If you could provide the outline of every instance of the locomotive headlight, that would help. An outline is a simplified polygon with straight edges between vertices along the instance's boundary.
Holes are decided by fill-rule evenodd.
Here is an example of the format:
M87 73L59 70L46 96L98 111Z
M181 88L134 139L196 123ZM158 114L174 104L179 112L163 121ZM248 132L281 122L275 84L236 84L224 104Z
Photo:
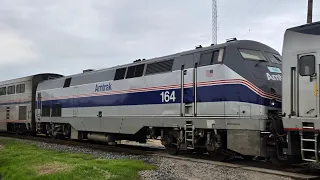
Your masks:
M275 100L271 99L273 100L270 100L270 104L271 106L275 106L276 103Z

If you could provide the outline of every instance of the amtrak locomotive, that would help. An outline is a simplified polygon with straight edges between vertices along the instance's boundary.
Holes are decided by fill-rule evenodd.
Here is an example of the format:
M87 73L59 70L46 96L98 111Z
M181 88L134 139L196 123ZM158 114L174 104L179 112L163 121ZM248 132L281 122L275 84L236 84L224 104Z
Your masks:
M176 154L181 150L188 150L210 154L218 159L237 155L269 157L273 156L276 151L273 144L277 141L270 134L281 133L281 121L276 120L281 108L282 79L281 56L277 51L266 45L255 41L231 39L224 43L207 47L197 47L192 50L147 60L137 60L129 64L98 70L87 70L80 74L69 76L64 76L56 74L39 74L34 76L7 81L0 83L1 94L0 99L0 115L2 119L1 126L2 130L45 134L54 138L78 139L108 142L110 144L122 139L145 142L147 138L160 137L162 143L170 154Z

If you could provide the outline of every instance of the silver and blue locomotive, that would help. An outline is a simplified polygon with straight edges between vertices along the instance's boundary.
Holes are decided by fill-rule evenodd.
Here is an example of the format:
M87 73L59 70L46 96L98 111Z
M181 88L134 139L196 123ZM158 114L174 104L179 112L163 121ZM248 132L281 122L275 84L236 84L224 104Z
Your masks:
M282 61L279 52L266 45L255 41L231 39L224 43L207 47L198 47L192 50L152 59L135 61L131 63L105 69L84 71L83 73L69 76L60 76L37 83L36 89L31 92L34 116L32 116L31 130L56 138L85 139L113 143L119 140L131 140L145 143L147 138L160 137L162 143L170 154L176 154L181 150L188 150L206 152L217 157L224 157L236 154L265 157L269 156L266 147L271 142L269 137L273 130L273 120L269 117L278 115L281 108L281 88L282 74L281 65ZM6 104L0 97L0 109L5 112ZM3 123L9 123L4 114L0 114L4 120Z

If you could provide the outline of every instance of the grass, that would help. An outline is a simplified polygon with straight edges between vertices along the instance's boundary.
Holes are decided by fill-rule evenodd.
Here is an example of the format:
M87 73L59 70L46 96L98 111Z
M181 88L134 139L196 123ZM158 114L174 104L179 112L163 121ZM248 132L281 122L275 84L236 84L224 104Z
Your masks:
M155 169L155 167L138 160L129 160L127 159L117 160L99 159L91 155L86 154L68 153L61 152L50 150L41 149L34 145L23 143L13 140L0 139L0 172L2 179L11 180L57 180L55 179L64 180L70 180L74 179L79 180L85 179L86 180L98 180L107 179L114 180L139 179L138 171L151 169Z

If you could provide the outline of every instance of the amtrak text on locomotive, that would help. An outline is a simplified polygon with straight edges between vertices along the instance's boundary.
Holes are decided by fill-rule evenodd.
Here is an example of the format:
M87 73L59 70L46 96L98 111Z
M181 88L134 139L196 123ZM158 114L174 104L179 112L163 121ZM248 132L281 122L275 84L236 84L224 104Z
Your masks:
M112 85L110 82L107 84L99 84L101 85L97 84L96 84L95 88L95 92L109 91L112 90Z

